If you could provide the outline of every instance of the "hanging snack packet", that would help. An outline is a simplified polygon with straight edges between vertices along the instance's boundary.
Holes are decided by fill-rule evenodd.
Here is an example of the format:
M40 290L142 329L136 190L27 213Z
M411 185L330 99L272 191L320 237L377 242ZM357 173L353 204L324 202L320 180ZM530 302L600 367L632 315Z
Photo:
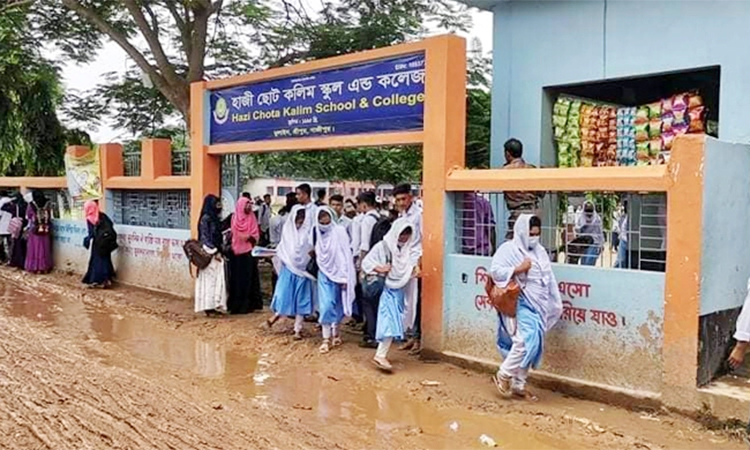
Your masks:
M670 112L662 115L662 133L667 132L671 132L673 127L674 121L674 117L673 113Z
M565 132L565 128L556 126L554 128L554 138L555 140L559 140L563 138Z
M553 110L553 115L558 116L567 116L571 105L571 101L567 98L563 97L559 97L554 105Z
M635 116L635 124L640 124L648 122L649 116L649 108L646 106L642 106L637 108Z
M656 139L654 139L649 142L649 153L651 157L656 157L662 150L662 142L660 138Z
M652 118L649 123L649 137L652 139L657 137L661 134L661 130L662 122L661 117L656 117L658 118Z
M568 119L567 116L559 115L553 115L553 122L554 126L559 127L565 127L566 124Z
M684 124L688 124L689 122L689 118L687 115L687 111L685 110L675 110L673 113L674 117L674 121L673 126L683 125Z
M673 101L673 111L683 111L687 109L688 101L688 96L685 92L674 96Z
M662 115L670 114L673 110L673 97L669 97L662 100L661 105L662 111Z
M691 92L693 93L688 94L688 109L691 109L703 106L704 105L702 97L699 93L695 92Z
M636 144L636 157L638 161L648 161L650 158L650 151L648 142L641 142Z
M662 108L661 101L657 101L659 102L654 102L647 105L649 112L649 118L651 119L656 118L661 116L662 112Z
M674 134L677 136L688 133L689 125L687 124L680 124L674 126L673 129Z
M675 136L674 132L670 131L662 133L661 137L662 143L662 149L666 151L670 151L672 148L673 143Z
M647 122L645 123L636 123L635 128L634 126L635 132L635 138L636 142L643 142L649 140L649 135L648 130L649 126Z
M705 126L704 117L705 107L699 106L689 110L689 126L688 133L703 133L705 130Z

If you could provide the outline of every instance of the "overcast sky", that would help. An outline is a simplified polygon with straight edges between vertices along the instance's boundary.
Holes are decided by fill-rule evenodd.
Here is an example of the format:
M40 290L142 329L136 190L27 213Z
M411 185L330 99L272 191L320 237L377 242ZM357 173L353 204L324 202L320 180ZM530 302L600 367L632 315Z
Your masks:
M85 65L68 65L63 70L63 80L67 89L72 89L82 91L86 90L98 84L101 80L102 74L113 71L119 71L123 72L130 66L135 65L115 43L108 43L93 63ZM470 40L475 37L481 40L483 52L489 52L492 48L492 13L475 11L471 14L473 18L473 30L466 37ZM91 135L94 142L98 143L117 142L130 137L126 130L116 129L106 125L101 125L98 130L87 130Z

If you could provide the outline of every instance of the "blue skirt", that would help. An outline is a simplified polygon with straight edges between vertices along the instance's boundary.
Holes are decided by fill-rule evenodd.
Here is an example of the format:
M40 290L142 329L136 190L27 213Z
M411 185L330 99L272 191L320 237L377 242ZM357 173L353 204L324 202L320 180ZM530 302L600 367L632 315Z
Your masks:
M385 287L381 295L378 309L376 333L375 337L377 341L381 341L387 338L403 339L405 333L403 320L405 309L405 300L404 289L393 289Z
M541 361L543 352L544 336L544 327L540 315L533 308L523 295L520 295L518 299L518 306L516 318L516 333L520 335L523 339L526 352L520 368L527 369L532 368L536 369ZM506 358L512 346L511 330L507 330L502 316L498 313L498 327L497 346L499 351L503 358Z
M328 325L340 323L344 317L342 299L342 286L333 282L323 273L319 272L317 283L317 287L320 317L318 323Z
M294 274L283 265L277 281L276 287L270 309L279 315L285 316L308 315L312 313L312 283L310 279L300 276Z

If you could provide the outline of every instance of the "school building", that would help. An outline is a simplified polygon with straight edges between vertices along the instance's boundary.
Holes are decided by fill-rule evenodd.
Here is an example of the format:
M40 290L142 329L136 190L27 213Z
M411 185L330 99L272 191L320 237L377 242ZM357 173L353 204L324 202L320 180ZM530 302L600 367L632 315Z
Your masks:
M439 36L422 41L221 80L193 84L190 173L172 174L168 141L144 141L140 174L124 176L121 145L100 145L103 208L116 219L122 247L116 258L122 281L191 296L192 284L180 244L194 232L202 197L235 185L223 162L239 153L421 144L424 154L423 339L428 352L456 362L490 366L500 361L495 347L496 314L488 308L482 287L491 261L478 236L502 238L506 227L503 191L538 191L544 228L543 243L556 254L554 267L565 306L562 320L548 336L544 364L533 376L538 383L583 395L697 411L705 404L720 417L745 419L750 393L723 378L716 382L750 274L750 263L734 240L750 227L750 146L732 143L747 141L747 117L740 108L748 87L742 50L750 8L741 2L663 2L599 1L471 1L495 13L492 155L493 168L503 163L502 144L511 135L524 141L527 160L545 168L524 170L464 169L465 40L454 36ZM597 167L558 167L561 146L555 117L559 98L570 98L596 108L635 108L666 99L684 117L703 106L697 122L684 125L698 131L675 137L668 152L659 151L642 164L612 164L607 153L596 149ZM613 199L629 199L629 265L613 269L613 252L604 250L593 267L570 263L564 230L566 205L578 204L587 195L597 201L606 226ZM58 269L83 271L88 256L81 245L84 223L73 217L55 223L55 254ZM323 103L321 108L341 108L331 116L294 117L272 127L252 128L242 117L271 117L272 104L307 107L324 95L341 100ZM59 190L65 188L65 179L0 179L0 185ZM566 107L565 132L583 122ZM477 197L485 200L491 212L479 220ZM700 93L700 106L694 96L670 100L683 92ZM653 45L643 45L641 36L653 36ZM667 50L663 44L665 36L676 36ZM661 130L667 116L654 116Z

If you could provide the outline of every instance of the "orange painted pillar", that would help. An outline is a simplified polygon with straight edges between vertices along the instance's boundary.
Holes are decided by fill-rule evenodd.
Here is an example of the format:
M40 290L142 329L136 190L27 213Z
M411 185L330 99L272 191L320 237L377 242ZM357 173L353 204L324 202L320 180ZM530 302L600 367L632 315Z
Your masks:
M167 139L143 139L141 145L142 152L141 157L141 177L145 180L153 180L159 177L171 175L171 141Z
M204 197L209 194L220 195L220 182L221 174L219 158L208 154L207 149L209 131L204 116L204 111L209 108L208 93L205 82L196 82L191 84L190 138L191 146L191 181L190 214L191 232L193 236L197 236L197 227Z
M70 156L78 157L83 155L87 152L90 151L90 147L77 145L75 146L68 146L66 149L66 153L72 155Z
M99 209L106 212L106 197L107 181L112 177L124 176L124 171L123 148L121 144L111 143L99 145L99 154L102 189L102 197L99 202Z
M124 176L124 171L123 148L121 144L111 143L99 145L99 154L102 180L105 188L106 188L106 182L109 178Z
M679 136L675 141L668 169L670 184L667 194L667 254L665 284L663 362L664 400L673 405L683 405L689 407L697 384L701 274L703 183L704 136Z
M453 166L465 166L466 70L466 53L465 40L457 36L449 35L432 39L426 51L426 63L423 158L423 247L422 338L425 349L436 352L442 351L443 323L443 268L446 244L445 240L446 176Z

